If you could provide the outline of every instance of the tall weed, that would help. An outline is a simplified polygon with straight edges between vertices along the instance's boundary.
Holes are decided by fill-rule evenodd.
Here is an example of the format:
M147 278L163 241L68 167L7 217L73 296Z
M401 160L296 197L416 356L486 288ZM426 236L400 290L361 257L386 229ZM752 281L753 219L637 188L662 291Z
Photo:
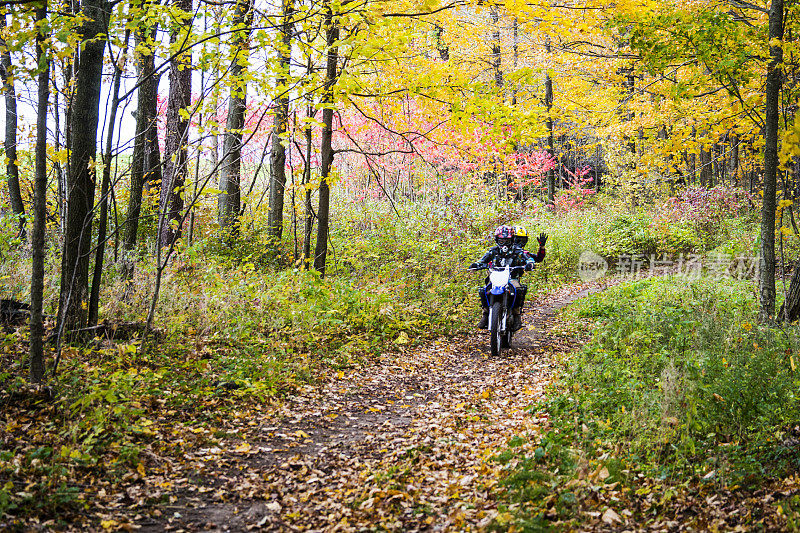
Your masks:
M563 387L570 393L557 395L546 408L563 423L588 427L587 443L597 437L622 447L630 460L662 476L700 475L713 470L730 481L756 475L769 475L800 466L800 455L782 450L782 436L799 422L800 400L796 392L800 381L795 373L794 355L797 348L797 333L794 328L784 331L754 325L756 302L748 282L726 280L666 278L644 280L611 290L579 305L572 313L575 318L596 320L593 339L569 364ZM763 455L766 448L772 448L771 454Z

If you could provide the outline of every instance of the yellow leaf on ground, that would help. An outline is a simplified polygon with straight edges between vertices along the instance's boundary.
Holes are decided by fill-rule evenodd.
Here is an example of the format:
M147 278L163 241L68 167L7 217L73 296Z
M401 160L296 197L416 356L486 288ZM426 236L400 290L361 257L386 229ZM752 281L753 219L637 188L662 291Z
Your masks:
M235 452L240 453L247 453L253 448L250 444L246 442L242 442L235 450Z

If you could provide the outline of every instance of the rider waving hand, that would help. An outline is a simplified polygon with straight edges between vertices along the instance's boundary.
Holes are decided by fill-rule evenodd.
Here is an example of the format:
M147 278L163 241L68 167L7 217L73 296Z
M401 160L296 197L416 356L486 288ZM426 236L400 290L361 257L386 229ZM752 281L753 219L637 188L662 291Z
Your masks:
M514 244L520 247L526 255L526 257L534 259L537 264L544 260L546 253L545 245L548 237L545 233L540 233L540 235L537 239L539 246L538 252L534 254L526 250L524 250L529 240L527 230L522 226L516 226L513 228L515 233Z
M532 270L535 264L535 258L527 256L525 251L520 247L514 245L515 233L514 228L506 225L501 225L495 230L494 235L496 245L488 250L479 261L470 265L469 269L477 269L503 264L512 266L512 278L510 282L514 287L518 295L513 311L513 329L518 330L522 327L521 313L527 287L520 283L519 278L524 271ZM477 327L485 329L488 327L489 310L486 295L486 287L479 289L479 295L482 307L482 317Z

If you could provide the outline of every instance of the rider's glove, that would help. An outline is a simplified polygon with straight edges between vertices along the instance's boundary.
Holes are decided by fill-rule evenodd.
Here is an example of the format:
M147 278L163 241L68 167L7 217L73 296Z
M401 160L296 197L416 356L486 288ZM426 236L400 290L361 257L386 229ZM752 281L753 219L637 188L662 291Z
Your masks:
M534 268L534 263L526 263L525 268L526 271L532 271Z
M538 240L540 247L544 248L548 237L545 233L542 232L538 238L537 240Z

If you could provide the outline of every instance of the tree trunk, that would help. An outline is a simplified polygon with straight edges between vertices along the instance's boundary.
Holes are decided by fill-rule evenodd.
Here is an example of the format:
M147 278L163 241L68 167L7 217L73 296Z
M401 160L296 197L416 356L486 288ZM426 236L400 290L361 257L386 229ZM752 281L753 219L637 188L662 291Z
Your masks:
M211 149L210 153L211 159L210 163L212 167L212 174L210 181L217 183L219 162L219 144L218 125L215 117L214 122L215 122L213 131L210 135L211 139ZM218 95L214 95L214 91L217 89L218 85L217 83L212 91L212 109L217 110L218 108Z
M311 122L307 122L305 131L306 149L304 176L303 182L304 186L304 208L305 218L303 252L303 267L307 269L310 267L311 249L311 239L313 227L314 216L312 204L311 177L312 161L311 163L313 134ZM311 93L307 94L308 103L306 112L308 120L316 116ZM314 68L311 56L309 54L307 65L307 79L312 79Z
M322 118L323 126L321 136L321 176L319 194L319 204L317 213L318 223L314 262L314 268L324 276L327 256L327 244L329 228L330 191L329 178L334 156L332 147L333 119L333 89L338 77L338 42L340 31L338 21L334 17L331 5L328 3L325 18L325 24L327 48L326 78L322 100L323 107Z
M219 114L218 112L221 87L219 83L213 83L211 94L211 109L213 110L211 114L211 133L210 131L211 143L210 162L212 170L209 180L213 183L218 183L219 179L219 137L218 133L219 129ZM220 30L219 11L215 9L213 30L219 35ZM213 71L212 75L219 79L220 75L219 69L222 65L218 65ZM220 44L218 40L215 44L215 54L220 55Z
M703 146L700 151L700 182L703 187L710 187L713 180L713 170L710 150Z
M149 19L148 14L152 1L144 0L141 5L144 12L140 18L140 26L134 34L138 90L137 95L136 126L131 171L131 181L123 241L122 273L123 279L132 279L135 265L133 254L136 245L142 206L143 190L146 182L161 179L161 161L157 133L157 100L159 76L155 74L155 58L151 48L155 42L157 31L157 23L152 23L151 27L145 27Z
M492 36L492 64L494 76L494 83L496 88L502 88L504 84L502 68L501 41L499 22L499 15L497 6L491 5L489 9L491 21L494 26Z
M211 174L209 181L213 183L219 183L219 159L220 145L218 132L220 127L219 116L219 102L221 91L220 83L213 83L211 91L211 121L212 125L210 133L211 141ZM221 8L218 7L213 9L214 16L213 31L218 35L221 30ZM222 64L217 63L214 68L211 75L216 77L218 81L221 77L220 69ZM219 57L221 46L219 40L214 42L214 53Z
M792 160L791 169L791 173L793 188L791 197L793 202L797 203L798 199L800 199L800 157L795 156Z
M764 184L761 227L760 272L760 311L759 316L761 320L769 320L774 316L776 295L775 280L775 231L776 187L778 167L778 141L780 96L782 81L782 71L783 53L782 46L779 42L770 46L770 60L766 84L765 136L764 159ZM781 41L783 37L783 0L773 0L769 12L769 40L771 44L774 40Z
M436 37L436 47L438 51L440 59L443 61L448 61L450 56L449 53L449 47L443 42L444 28L437 23L434 23L434 30Z
M79 52L77 49L66 61L63 74L64 78L64 86L65 100L63 113L64 131L64 148L68 151L72 144L72 111L75 94L74 85L74 80L77 74L77 70L79 63ZM63 174L63 179L59 184L59 197L62 207L62 219L61 223L62 237L66 235L66 230L68 214L68 195L71 166L71 158L68 153L65 165L65 170ZM76 2L69 2L66 7L68 14L74 14L78 7Z
M43 344L44 331L43 316L43 302L45 251L44 246L46 222L47 164L47 114L48 110L50 63L44 48L46 37L44 26L40 26L40 30L36 38L37 63L44 67L38 76L38 97L35 156L35 177L33 207L32 250L31 299L30 330L30 380L34 383L42 382L45 374ZM46 19L47 9L47 1L36 9L36 20L41 23Z
M0 75L2 79L3 91L5 98L5 138L4 143L6 162L6 174L12 212L20 216L20 233L24 236L25 221L24 217L25 213L23 200L21 194L17 161L17 130L18 122L16 93L14 88L13 69L11 54L4 39L0 35L0 46L2 50L0 57ZM6 28L6 17L3 13L0 17L0 31Z
M72 100L74 94L72 80L74 63L73 59L78 56L76 51L72 56L65 60L62 71L64 100L63 113L63 125L64 145L61 144L61 123L59 109L59 91L54 92L54 119L56 130L56 151L71 146L70 121ZM60 218L59 223L61 236L66 235L68 177L70 170L70 161L68 156L63 168L59 163L57 190L57 200ZM67 13L72 13L75 6L71 3L65 6Z
M688 185L693 186L695 185L697 176L697 155L694 149L688 159ZM696 130L695 126L692 126L692 141L696 143Z
M731 156L729 173L730 173L732 180L732 184L741 186L743 187L744 185L739 178L739 139L735 134L731 134L730 136Z
M107 2L103 0L83 0L82 13L87 19L82 28L82 36L80 62L78 67L72 109L70 115L70 163L69 168L67 220L62 257L62 267L59 309L59 325L69 329L85 328L87 317L88 282L91 241L92 213L96 180L96 160L97 136L104 53L109 12Z
M513 34L513 63L514 71L515 73L518 67L519 55L519 25L518 18L515 16L513 19L513 28L512 26ZM512 92L512 100L511 102L514 107L517 105L517 89L518 83L515 83Z
M285 169L286 161L286 150L284 144L289 112L289 99L288 90L286 86L289 75L294 4L294 0L282 0L283 8L283 22L280 29L281 39L281 45L278 51L279 73L276 79L276 90L279 94L275 112L271 143L271 153L270 157L271 173L268 224L268 232L278 245L282 236L285 187L286 179Z
M165 165L161 186L159 209L159 246L169 246L180 236L180 223L183 206L183 190L187 171L188 153L187 147L190 121L187 115L191 101L191 85L192 63L191 50L189 49L174 57L171 61L169 75L170 86L166 116L166 130L164 159ZM191 32L192 16L192 0L174 0L173 4L177 12L175 23L180 27L171 33L171 42L183 48L187 40L186 35Z
M103 161L103 172L101 185L100 208L97 243L88 312L88 327L97 325L99 306L99 295L102 277L107 231L109 195L110 191L112 152L117 110L119 103L119 95L122 75L127 54L128 41L130 36L130 31L126 30L119 57L114 62L114 70L112 98L107 129L105 152L102 157Z
M785 320L789 322L797 321L800 317L800 264L795 266L786 298L778 313L778 319Z
M553 100L553 84L548 70L545 71L545 103L547 115L546 124L548 135L548 151L551 158L555 157L554 150L554 140L552 112ZM554 206L555 184L555 170L552 168L547 171L547 205ZM551 46L549 38L546 39L546 51L549 55L551 51Z
M304 189L305 195L304 199L305 221L304 232L303 255L304 260L303 263L304 268L308 268L310 260L310 249L314 215L312 211L312 193L309 185L311 182L311 157L312 129L310 124L308 124L305 131L306 143L306 165L304 171ZM308 116L311 117L313 113L313 108L309 104L308 111Z
M66 204L64 194L66 188L65 184L66 178L64 168L59 160L54 159L53 164L54 173L57 181L56 190L56 201L59 218L59 226L60 232L63 236L66 217ZM56 90L54 96L53 106L54 128L54 151L59 154L62 150L61 137L61 132L59 94Z
M251 0L237 0L231 27L243 27L243 30L234 34L231 46L234 50L230 71L231 91L223 145L223 155L219 186L221 193L218 200L219 223L222 230L231 234L238 233L238 220L241 203L241 165L242 131L245 123L246 103L246 83L244 76L243 56L247 57L249 45L249 36L252 18L250 14Z

